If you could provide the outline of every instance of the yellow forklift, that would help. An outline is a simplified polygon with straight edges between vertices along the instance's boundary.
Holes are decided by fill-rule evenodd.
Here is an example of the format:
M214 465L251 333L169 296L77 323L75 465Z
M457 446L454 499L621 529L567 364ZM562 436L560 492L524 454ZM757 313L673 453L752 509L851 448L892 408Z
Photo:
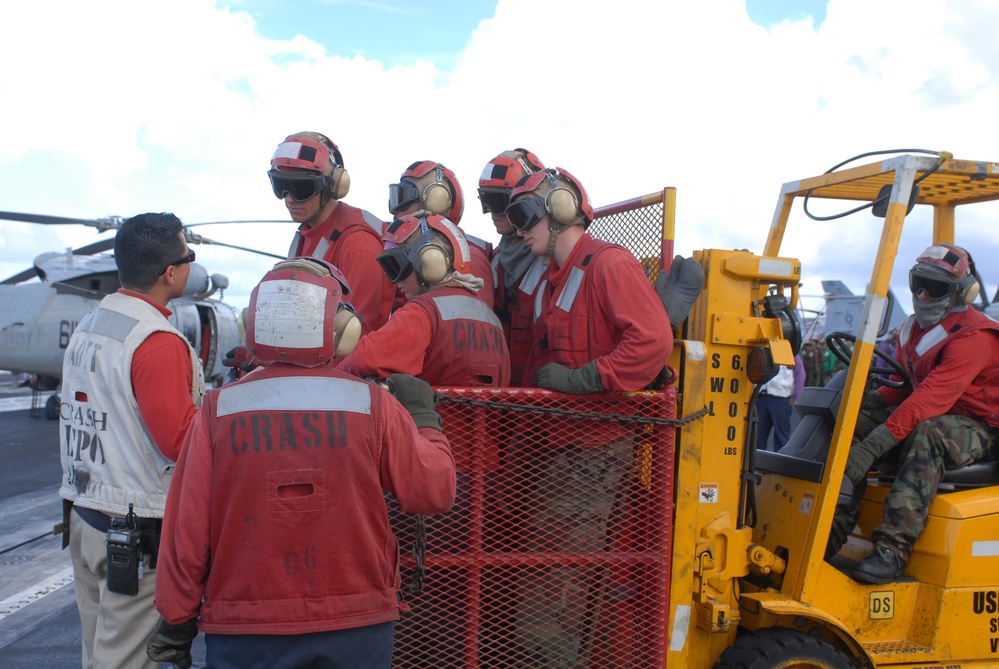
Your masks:
M909 153L783 185L763 252L711 249L673 260L674 190L599 209L591 233L627 246L642 263L670 313L670 288L701 272L704 285L687 312L670 315L676 329L664 386L642 392L570 396L539 389L439 389L441 414L458 466L458 502L448 515L417 521L391 510L402 547L408 613L397 623L394 668L481 668L646 669L664 667L703 669L999 667L999 487L995 462L948 473L901 580L881 586L862 585L824 557L859 408L869 382L876 340L890 310L888 285L907 214L923 204L933 207L933 241L955 242L956 206L999 199L999 164L956 160L949 155ZM803 335L795 311L802 274L801 262L780 252L795 200L846 200L872 207L883 223L860 327L836 340L849 368L824 387L806 388L795 404L802 417L787 446L774 453L756 447L755 401L761 386L783 365L792 365ZM560 460L608 443L627 444L627 471L607 466L609 488L598 492L606 508L597 535L586 537L572 510L543 510L546 500L572 498L550 492ZM838 559L856 559L866 554L889 484L872 477L863 498L860 521ZM651 229L656 243L635 242Z
M711 481L725 477L728 490L743 484L738 514L721 521L702 505L692 511L699 540L686 558L695 566L690 593L693 604L686 643L668 656L674 666L757 667L999 667L999 462L982 463L947 473L930 508L928 525L916 543L903 579L882 586L857 583L835 566L862 557L871 551L870 532L881 521L883 501L891 484L872 475L863 498L860 523L838 557L823 560L858 412L872 371L893 372L890 358L878 356L874 345L889 312L888 286L906 216L918 205L933 206L932 242L955 242L955 207L999 198L999 164L959 160L943 153L930 156L908 154L783 185L760 263L776 263L795 199L820 198L862 202L884 219L859 332L830 334L829 345L850 367L823 388L806 388L795 405L802 418L786 447L777 452L758 450L733 456L747 461L741 483L731 475L735 468L703 453L722 436L710 420L690 425L678 441L679 453L703 451L694 463L696 480ZM735 274L723 265L741 257L724 251L720 268L713 251L702 257L708 277L704 298L692 315L689 333L694 340L729 344L733 357L753 334L725 323L742 318L708 306L717 285L731 283ZM740 374L732 365L718 393L708 389L705 402L745 402L745 395L727 391ZM692 581L673 571L671 620L673 630L684 613L678 591ZM755 305L767 300L765 278L749 288ZM788 352L769 343L775 363L786 364ZM723 290L726 302L734 304L731 290Z

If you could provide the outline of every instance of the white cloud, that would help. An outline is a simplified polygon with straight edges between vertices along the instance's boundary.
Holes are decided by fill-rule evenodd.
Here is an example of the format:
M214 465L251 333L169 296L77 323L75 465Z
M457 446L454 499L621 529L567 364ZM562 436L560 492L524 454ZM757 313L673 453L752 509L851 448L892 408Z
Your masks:
M825 22L785 21L768 30L752 23L741 1L689 2L499 0L494 16L480 23L449 71L427 61L387 68L375 59L329 56L319 40L329 26L303 24L295 40L267 40L249 15L202 0L149 3L110 0L96 6L65 0L40 1L6 6L0 21L0 100L5 120L0 127L0 209L80 217L172 210L186 221L284 218L284 207L270 194L264 173L273 148L287 133L314 128L338 142L353 180L347 201L386 217L387 186L415 159L436 159L458 172L467 197L463 226L477 236L494 238L490 222L479 213L474 182L486 160L508 147L527 146L549 164L565 167L581 180L599 206L675 185L678 195L677 250L685 254L702 247L762 249L782 182L817 174L861 151L899 147L949 150L967 159L999 158L988 121L999 103L999 59L990 43L999 28L999 11L989 2L830 0ZM796 214L783 253L801 257L808 277L845 278L854 290L863 290L870 274L871 248L854 251L877 224L865 213L839 224L815 224ZM0 277L27 267L36 253L93 242L91 230L1 223ZM230 274L233 300L239 307L270 260L214 249L198 249L209 271ZM291 229L277 226L199 228L207 237L270 250L286 248ZM971 232L959 225L958 236L982 258L994 255L997 239L983 223ZM905 263L929 238L927 223L903 241Z

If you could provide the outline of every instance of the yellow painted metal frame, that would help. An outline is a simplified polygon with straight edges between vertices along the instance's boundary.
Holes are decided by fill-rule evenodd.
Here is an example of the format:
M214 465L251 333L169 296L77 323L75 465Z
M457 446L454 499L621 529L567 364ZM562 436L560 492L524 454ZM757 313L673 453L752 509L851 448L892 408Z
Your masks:
M960 617L918 616L914 610L971 611L972 592L929 583L925 579L882 586L860 586L824 562L823 557L878 330L887 302L888 287L914 181L930 172L919 184L918 204L934 206L932 242L955 242L955 207L999 199L999 163L954 160L945 154L940 158L908 155L783 185L763 253L765 257L778 256L794 200L803 197L874 201L885 184L893 186L874 263L866 302L822 481L817 484L775 474L765 474L761 504L786 527L758 528L768 543L790 544L801 555L790 560L778 592L770 589L741 594L743 624L751 628L775 625L806 627L873 666L899 665L896 653L903 652L910 662L925 663L978 655L975 634L961 628ZM877 628L900 642L878 643L872 636L872 605L864 599L880 596L895 605L890 623ZM957 520L948 520L937 544L954 546L960 530ZM967 584L975 579L963 576L960 568L941 556L942 573L959 574L958 581ZM872 500L867 514L877 519L862 517L861 525L880 521L880 503ZM976 510L983 504L994 511L999 502L981 502L970 492L966 505ZM947 501L940 499L931 508L931 513L950 513ZM967 527L991 531L995 522L985 519ZM933 581L931 565L909 565ZM867 497L883 496L886 490L876 488ZM995 657L979 666L999 666ZM787 537L804 536L804 545Z

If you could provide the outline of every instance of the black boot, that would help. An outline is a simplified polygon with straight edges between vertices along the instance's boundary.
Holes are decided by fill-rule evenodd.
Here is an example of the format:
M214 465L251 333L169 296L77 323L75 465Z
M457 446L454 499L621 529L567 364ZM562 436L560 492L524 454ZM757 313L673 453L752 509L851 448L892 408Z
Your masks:
M850 574L853 579L861 583L874 584L883 584L895 581L904 575L905 562L899 558L895 552L883 545L877 544L871 554L862 560Z

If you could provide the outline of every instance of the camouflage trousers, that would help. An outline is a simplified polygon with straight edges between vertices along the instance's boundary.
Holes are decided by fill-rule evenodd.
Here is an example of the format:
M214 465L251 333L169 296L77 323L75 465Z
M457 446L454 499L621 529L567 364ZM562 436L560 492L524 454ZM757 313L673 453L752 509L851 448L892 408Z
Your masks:
M884 502L882 523L873 530L871 538L874 543L887 546L904 562L908 561L913 545L925 527L928 515L928 509L946 470L959 468L991 457L999 451L996 431L977 419L956 415L944 415L919 422L908 437L884 460L897 460L897 475ZM836 554L859 519L861 501L867 482L862 480L849 504L838 505L826 555ZM855 444L889 417L894 408L863 410L859 415L854 437Z
M571 447L553 455L532 496L533 513L527 522L530 536L525 547L532 552L581 553L604 551L608 545L608 527L612 522L616 501L633 461L631 440L622 440L607 445L589 448ZM602 593L591 593L593 568L585 566L557 566L539 567L524 582L519 591L517 610L517 634L524 657L522 667L561 669L585 666L585 656L594 621L593 609L600 607L592 600L601 597Z

